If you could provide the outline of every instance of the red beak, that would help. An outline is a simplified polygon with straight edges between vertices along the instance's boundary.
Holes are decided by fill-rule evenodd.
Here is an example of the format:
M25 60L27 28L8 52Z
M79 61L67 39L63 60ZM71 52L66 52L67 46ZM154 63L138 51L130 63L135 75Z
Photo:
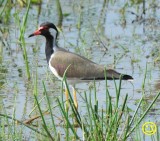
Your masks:
M40 35L41 33L41 31L39 29L37 30L33 33L28 36L29 37L35 36L36 35Z

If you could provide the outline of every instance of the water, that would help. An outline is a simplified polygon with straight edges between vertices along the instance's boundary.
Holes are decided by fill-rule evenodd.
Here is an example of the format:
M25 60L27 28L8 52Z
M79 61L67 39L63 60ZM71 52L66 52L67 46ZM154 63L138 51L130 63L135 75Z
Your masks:
M109 66L122 73L128 74L133 76L134 80L132 84L123 80L122 85L121 100L122 102L127 93L129 96L128 106L133 110L135 109L137 101L142 97L142 86L145 76L146 66L147 64L147 70L145 84L145 94L147 103L150 103L160 89L160 60L159 56L160 52L159 46L160 42L160 32L159 21L160 15L158 14L160 11L158 7L152 7L149 2L146 2L146 8L148 9L142 20L136 20L136 15L131 14L130 10L140 16L142 12L141 8L137 9L143 5L135 5L124 8L123 0L115 3L116 4L110 4L102 10L103 1L95 2L97 1L76 2L66 1L68 2L62 0L62 12L68 16L64 17L58 43L60 46L89 58L97 63ZM43 91L42 80L44 80L46 85L47 91L53 102L52 104L56 106L55 97L61 97L61 83L52 74L49 69L46 61L44 52L45 40L43 37L39 36L32 38L28 38L28 35L34 32L37 28L37 24L47 21L57 24L58 20L57 11L55 2L49 1L44 1L41 6L41 11L39 16L37 16L38 10L36 5L31 6L29 13L28 21L25 36L31 76L31 81L27 80L22 51L17 43L19 35L19 28L17 25L13 16L17 9L12 8L10 21L7 25L1 23L0 44L0 52L1 56L0 61L0 103L3 102L8 114L12 114L13 110L13 106L15 106L17 119L26 120L34 104L33 90L34 88L32 82L34 81L37 67L38 81L38 94L41 99L43 96ZM105 82L96 82L98 97L101 106L105 107ZM84 104L82 98L84 90L88 92L89 84L79 84L77 86L79 106L79 110L82 111ZM154 117L152 111L148 114L145 120L156 121L158 125L159 108L158 101L155 105ZM115 90L113 81L108 81L108 85L111 96L115 97ZM26 9L22 8L18 16L22 17ZM80 25L80 29L76 28L79 23ZM43 101L44 110L46 105ZM103 43L107 49L104 48ZM124 15L122 12L124 9Z

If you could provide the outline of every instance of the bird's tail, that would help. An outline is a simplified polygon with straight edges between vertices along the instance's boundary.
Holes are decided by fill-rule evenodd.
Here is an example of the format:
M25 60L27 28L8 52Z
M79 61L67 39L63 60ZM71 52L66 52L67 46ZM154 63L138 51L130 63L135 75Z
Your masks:
M113 80L114 79L115 80L120 79L124 80L133 81L133 77L129 75L119 73L111 69L107 70L106 71L106 75L108 80Z

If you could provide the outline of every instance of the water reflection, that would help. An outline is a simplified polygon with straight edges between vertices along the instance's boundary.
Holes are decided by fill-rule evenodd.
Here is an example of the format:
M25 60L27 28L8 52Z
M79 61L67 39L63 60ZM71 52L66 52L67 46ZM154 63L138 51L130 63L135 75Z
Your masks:
M158 91L156 92L160 91L160 80L158 80L157 82L156 80L155 87L155 91Z

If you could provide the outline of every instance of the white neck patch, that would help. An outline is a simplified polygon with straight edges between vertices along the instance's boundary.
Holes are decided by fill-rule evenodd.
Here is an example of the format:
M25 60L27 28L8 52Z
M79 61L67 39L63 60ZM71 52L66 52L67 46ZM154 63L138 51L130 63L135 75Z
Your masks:
M49 31L51 35L55 38L56 38L56 30L51 28L50 27Z
M55 29L50 28L49 31L51 35L52 37L53 35L53 41L54 39L53 46L56 46L56 33L57 33Z

